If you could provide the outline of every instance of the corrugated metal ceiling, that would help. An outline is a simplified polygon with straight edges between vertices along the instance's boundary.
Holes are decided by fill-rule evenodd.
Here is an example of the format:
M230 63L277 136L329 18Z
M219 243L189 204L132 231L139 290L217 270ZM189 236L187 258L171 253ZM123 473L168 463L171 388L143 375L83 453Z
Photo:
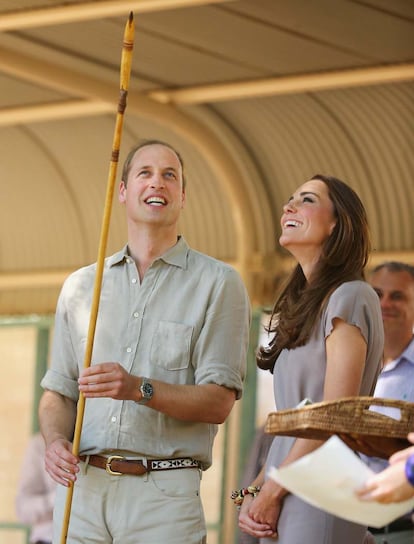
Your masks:
M0 150L1 194L0 313L52 312L61 282L67 272L96 258L118 92L119 66L123 30L129 10L134 10L136 28L135 47L128 106L126 112L121 157L141 138L164 138L179 148L184 156L189 180L187 205L182 222L182 231L194 247L238 266L256 303L267 302L275 278L285 266L285 259L276 246L281 205L297 186L315 172L330 173L348 181L364 199L372 228L376 259L392 257L414 261L414 230L411 223L414 206L414 3L403 0L297 0L213 1L187 0L115 2L4 1L0 4ZM121 210L115 201L108 252L125 243L125 228ZM320 84L311 86L309 77L316 75Z

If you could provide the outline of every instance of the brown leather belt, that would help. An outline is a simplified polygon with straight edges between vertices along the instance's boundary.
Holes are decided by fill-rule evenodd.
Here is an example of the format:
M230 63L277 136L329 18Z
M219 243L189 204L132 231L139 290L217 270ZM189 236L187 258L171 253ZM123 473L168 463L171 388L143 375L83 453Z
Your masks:
M194 459L188 458L168 459L146 460L131 460L119 455L114 455L107 457L96 455L82 455L79 460L86 462L92 466L104 469L111 475L121 475L125 474L132 475L142 475L151 471L158 471L191 468L201 468L200 463Z

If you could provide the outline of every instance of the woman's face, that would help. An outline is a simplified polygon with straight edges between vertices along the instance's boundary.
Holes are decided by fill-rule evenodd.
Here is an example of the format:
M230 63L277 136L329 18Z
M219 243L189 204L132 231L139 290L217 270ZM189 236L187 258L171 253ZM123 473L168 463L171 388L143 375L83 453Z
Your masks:
M336 223L333 204L329 196L327 186L323 181L315 179L307 182L300 186L290 199L283 209L283 214L281 218L282 233L279 240L280 244L288 250L303 249L314 259L320 255L322 245L332 232Z

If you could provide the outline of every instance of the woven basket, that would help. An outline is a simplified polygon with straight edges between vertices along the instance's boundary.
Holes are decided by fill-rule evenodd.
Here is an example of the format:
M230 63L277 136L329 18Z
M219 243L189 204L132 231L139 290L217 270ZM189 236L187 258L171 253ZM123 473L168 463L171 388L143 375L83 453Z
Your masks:
M265 428L266 433L277 435L283 435L313 439L327 440L331 435L337 435L352 449L369 455L386 459L397 450L403 449L411 445L407 439L407 434L414 430L414 403L390 399L370 397L348 397L335 401L327 401L316 403L299 408L272 412L268 416ZM373 406L380 406L400 409L400 420L398 420L368 409Z

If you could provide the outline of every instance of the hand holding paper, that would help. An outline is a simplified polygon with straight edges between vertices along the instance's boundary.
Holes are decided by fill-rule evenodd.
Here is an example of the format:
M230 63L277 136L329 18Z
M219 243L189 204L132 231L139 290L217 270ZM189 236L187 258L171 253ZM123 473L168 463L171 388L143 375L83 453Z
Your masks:
M321 447L291 464L280 469L272 468L268 475L292 493L316 507L353 522L374 527L383 527L404 514L414 507L414 498L400 503L384 504L363 501L358 498L356 494L357 489L361 488L367 479L374 474L349 447L344 444L337 436L333 436Z
M390 466L381 472L370 477L365 483L364 487L359 490L357 494L362 500L375 500L384 504L406 500L414 497L414 446L398 451L390 457ZM411 442L414 443L414 433L410 433L408 437Z

